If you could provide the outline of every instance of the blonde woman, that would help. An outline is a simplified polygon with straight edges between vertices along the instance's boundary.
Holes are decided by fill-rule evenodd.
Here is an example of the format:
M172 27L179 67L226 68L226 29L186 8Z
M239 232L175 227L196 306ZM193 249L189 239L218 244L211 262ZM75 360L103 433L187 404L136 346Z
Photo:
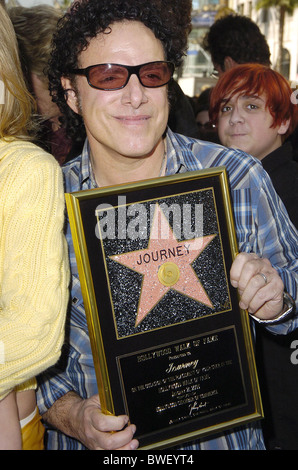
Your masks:
M18 56L16 39L12 25L4 8L0 6L0 207L0 449L42 449L44 432L36 405L35 391L36 385L35 376L46 369L58 360L64 337L64 326L68 295L68 257L63 231L64 207L63 184L59 165L54 158L30 142L34 135L35 130L32 118L33 100L26 88Z

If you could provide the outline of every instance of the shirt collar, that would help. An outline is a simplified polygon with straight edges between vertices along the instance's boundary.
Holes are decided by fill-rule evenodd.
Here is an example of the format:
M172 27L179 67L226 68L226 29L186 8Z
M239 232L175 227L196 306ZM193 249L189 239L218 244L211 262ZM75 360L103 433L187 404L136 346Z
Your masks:
M179 135L175 134L168 128L167 133L166 139L167 139L166 145L167 151L167 158L166 175L169 175L179 173L184 173L189 171L184 155L184 151L189 151L185 141L183 139L179 140Z
M83 189L89 189L98 187L96 182L91 163L90 147L87 137L86 139L83 148L81 156L81 162L80 183L80 187Z

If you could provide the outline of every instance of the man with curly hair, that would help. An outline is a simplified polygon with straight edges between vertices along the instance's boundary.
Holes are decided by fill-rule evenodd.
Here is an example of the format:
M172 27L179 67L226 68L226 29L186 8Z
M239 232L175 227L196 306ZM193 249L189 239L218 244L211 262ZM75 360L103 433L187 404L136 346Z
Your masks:
M210 53L213 64L216 72L220 75L234 66L238 64L251 63L259 63L263 65L270 66L270 51L265 37L261 32L256 23L246 16L231 14L218 19L210 28L206 34L203 41L203 48Z
M86 131L87 138L81 155L64 166L65 190L70 192L224 165L229 175L240 253L233 263L230 275L232 285L239 288L241 308L248 309L255 321L264 321L267 327L284 334L297 326L295 318L277 325L276 320L284 320L291 308L284 304L284 288L296 299L298 270L297 261L297 234L289 222L287 213L279 207L278 198L261 164L246 154L173 133L167 126L169 109L168 84L171 80L175 66L179 66L185 53L191 21L191 0L166 1L156 0L82 0L73 4L60 23L55 37L50 69L50 84L52 96L66 117L68 128L75 133L83 124ZM67 229L72 275L72 300L64 355L58 366L40 379L39 407L45 421L49 423L47 443L49 449L135 449L138 445L134 424L127 425L129 417L104 415L101 411L84 307L69 225ZM254 423L184 445L184 449L264 449L260 425ZM285 237L278 236L282 230Z

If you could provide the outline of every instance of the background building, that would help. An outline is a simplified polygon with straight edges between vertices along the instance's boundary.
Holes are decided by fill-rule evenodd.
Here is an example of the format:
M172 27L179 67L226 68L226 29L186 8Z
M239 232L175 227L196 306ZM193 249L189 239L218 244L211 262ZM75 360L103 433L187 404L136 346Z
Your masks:
M271 53L271 57L272 67L280 71L285 77L291 81L298 81L298 0L285 2L294 7L292 13L285 13L284 19L283 38L281 62L280 69L278 63L278 59L280 43L280 7L258 8L258 1L240 0L229 0L231 4L231 8L238 13L248 16L257 23L263 33L266 37ZM282 2L275 1L276 4L282 4ZM268 4L273 2L266 2Z
M179 82L185 93L190 96L197 95L207 86L214 85L214 81L211 77L213 66L209 56L203 49L201 45L203 36L218 17L230 13L235 13L247 16L256 22L262 32L266 37L271 53L272 67L284 75L295 88L295 83L298 83L298 0L197 0L193 0L193 29L190 35L188 52L183 67L179 72ZM291 6L292 12L284 12L283 33L281 43L280 4ZM277 6L265 8L260 8L260 1L265 5L276 4Z

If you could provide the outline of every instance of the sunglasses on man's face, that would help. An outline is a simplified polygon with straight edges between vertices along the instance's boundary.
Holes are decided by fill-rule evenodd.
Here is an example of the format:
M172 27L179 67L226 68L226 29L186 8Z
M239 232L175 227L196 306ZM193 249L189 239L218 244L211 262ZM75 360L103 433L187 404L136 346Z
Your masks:
M129 66L118 64L109 63L93 65L85 68L71 70L70 73L86 76L89 85L94 88L107 91L118 90L126 86L132 74L136 74L142 86L149 88L157 88L166 85L172 78L174 71L174 64L167 61L156 61L134 66Z

